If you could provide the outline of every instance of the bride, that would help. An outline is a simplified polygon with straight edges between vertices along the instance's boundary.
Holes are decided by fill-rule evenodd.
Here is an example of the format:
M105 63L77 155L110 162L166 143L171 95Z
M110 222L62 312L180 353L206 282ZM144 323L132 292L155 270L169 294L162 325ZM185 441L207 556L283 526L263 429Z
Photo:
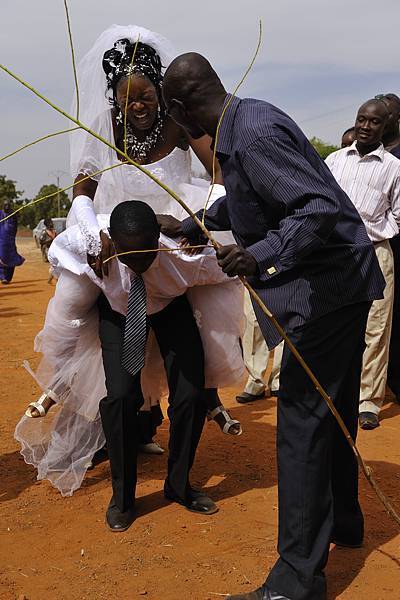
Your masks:
M98 409L100 399L106 395L100 345L98 339L96 302L100 290L87 275L91 268L100 278L108 275L106 259L113 254L112 242L100 226L117 204L126 200L143 200L158 214L170 214L181 220L187 214L168 193L132 165L122 163L116 152L83 130L71 132L71 169L75 180L73 205L68 220L68 226L78 224L88 263L78 262L69 250L72 228L57 237L52 246L51 259L53 268L59 277L54 297L49 303L44 328L35 339L35 350L42 352L43 357L36 374L26 365L44 392L37 402L31 403L16 429L15 437L21 443L24 460L38 469L38 479L48 479L66 496L79 487L95 453L105 444ZM159 35L139 27L114 25L102 33L78 67L81 106L80 119L103 138L130 156L180 195L194 212L204 206L210 185L204 180L192 177L190 147L210 174L212 170L211 139L205 136L199 140L191 139L166 113L161 97L162 73L174 54L169 43ZM209 417L216 420L223 432L235 435L241 434L240 423L232 419L219 400L217 388L234 385L245 372L239 343L243 325L243 302L241 286L234 280L215 286L206 286L191 289L188 294L203 342L206 366L207 405ZM162 362L154 339L150 335L142 384L148 410L158 402L164 388ZM217 171L217 183L210 201L224 194L221 177ZM215 234L221 243L230 243L229 234Z

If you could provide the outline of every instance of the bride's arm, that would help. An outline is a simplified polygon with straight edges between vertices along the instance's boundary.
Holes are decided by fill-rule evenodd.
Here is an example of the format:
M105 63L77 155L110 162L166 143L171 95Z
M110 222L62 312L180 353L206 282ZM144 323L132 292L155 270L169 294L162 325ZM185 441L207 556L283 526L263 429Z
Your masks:
M199 139L195 139L188 136L188 140L189 144L193 150L196 155L204 166L208 174L212 177L213 173L213 152L211 149L212 138L207 135L205 135ZM215 164L215 179L214 183L224 185L221 169L217 158Z
M86 243L87 259L89 265L98 277L102 278L103 274L108 275L108 264L103 265L103 261L113 253L113 246L108 236L101 231L95 214L93 202L97 188L98 182L93 179L87 179L86 174L80 173L76 178L74 184L72 210Z

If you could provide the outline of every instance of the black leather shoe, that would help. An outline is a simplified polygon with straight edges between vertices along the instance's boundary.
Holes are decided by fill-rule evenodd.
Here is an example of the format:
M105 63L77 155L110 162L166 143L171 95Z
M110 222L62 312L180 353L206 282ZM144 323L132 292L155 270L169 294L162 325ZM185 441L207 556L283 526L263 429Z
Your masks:
M94 455L88 467L87 466L87 470L93 470L95 466L96 466L108 460L109 459L108 452L106 447L103 447L98 450Z
M379 427L379 417L375 413L367 412L361 412L359 415L359 424L361 429L366 430L372 430L378 427Z
M361 548L363 544L363 539L353 539L342 537L344 538L336 537L335 534L332 538L332 543L339 547L354 549Z
M205 515L210 515L215 514L219 510L216 504L206 495L202 492L195 490L191 488L188 493L188 498L186 502L183 501L174 494L169 487L167 483L164 487L164 492L165 498L171 501L176 502L184 506L187 510Z
M133 507L124 512L121 512L114 502L114 499L112 498L106 513L106 522L110 530L114 532L124 532L131 526L135 519L135 513Z
M254 591L244 594L234 595L228 596L228 600L291 600L286 596L284 596L279 593L270 590L266 584Z
M255 401L261 399L265 399L266 395L265 391L262 392L258 394L251 394L246 392L242 392L241 394L236 396L236 401L241 404L243 404Z

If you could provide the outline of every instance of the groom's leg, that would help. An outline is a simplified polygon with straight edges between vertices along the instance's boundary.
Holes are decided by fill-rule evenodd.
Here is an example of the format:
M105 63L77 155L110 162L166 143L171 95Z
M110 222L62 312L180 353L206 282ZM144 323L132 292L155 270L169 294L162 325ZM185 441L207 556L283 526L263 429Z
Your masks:
M190 305L185 296L174 299L165 309L150 317L152 327L157 339L166 369L169 387L169 402L168 415L170 422L170 429L167 490L185 504L187 500L187 493L189 485L189 473L192 466L204 424L206 412L206 405L204 395L204 358L201 338Z
M99 330L103 356L103 361L106 379L107 397L102 399L100 403L100 412L110 460L114 503L121 512L129 510L134 504L137 475L138 412L143 400L140 383L140 372L134 378L121 366L125 318L121 315L112 310L106 298L102 295L98 300L99 314Z

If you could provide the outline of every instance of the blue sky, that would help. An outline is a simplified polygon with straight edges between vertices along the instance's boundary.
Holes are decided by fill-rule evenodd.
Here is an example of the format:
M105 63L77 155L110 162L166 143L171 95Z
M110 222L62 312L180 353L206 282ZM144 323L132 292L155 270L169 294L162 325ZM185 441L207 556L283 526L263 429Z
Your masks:
M289 113L309 136L315 135L329 142L337 143L343 130L353 123L357 107L366 99L380 92L400 92L400 76L398 65L400 38L398 34L400 11L399 0L334 0L284 0L274 1L248 0L238 3L226 0L181 1L175 0L134 3L130 0L114 0L107 2L96 0L68 0L78 60L88 50L100 32L113 23L141 25L159 32L172 41L178 53L191 50L199 51L208 57L229 89L233 88L245 70L256 45L258 32L258 20L262 17L264 30L263 45L256 64L239 94L268 100ZM51 99L68 109L74 91L63 5L63 0L2 0L2 34L0 38L1 62L21 75ZM1 155L37 137L67 126L65 120L43 105L9 77L0 72ZM0 172L15 180L28 198L34 196L41 185L54 180L53 172L59 170L67 173L60 178L64 186L69 183L68 138L58 138L26 151L0 165Z

